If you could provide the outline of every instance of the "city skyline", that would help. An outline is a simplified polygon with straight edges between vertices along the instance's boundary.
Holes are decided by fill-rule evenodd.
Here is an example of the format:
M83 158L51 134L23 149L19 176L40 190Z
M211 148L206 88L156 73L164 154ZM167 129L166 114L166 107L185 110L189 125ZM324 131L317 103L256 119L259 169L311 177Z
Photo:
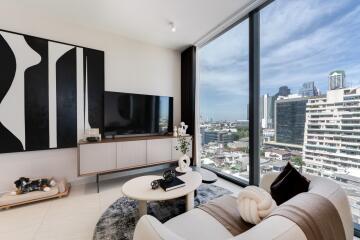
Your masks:
M292 1L276 0L261 11L261 95L266 94L274 95L280 86L286 85L290 88L292 93L297 93L303 83L313 81L322 93L326 93L328 88L328 74L335 70L342 70L346 71L347 87L355 87L360 85L360 65L356 60L360 52L360 48L356 46L360 39L360 33L354 30L360 26L360 20L357 16L360 12L360 2L354 0L336 1L326 1L322 0L314 1L307 0L301 1ZM212 118L216 120L239 120L247 118L248 91L248 22L246 20L207 45L200 49L200 113L205 118ZM266 19L272 19L271 23Z

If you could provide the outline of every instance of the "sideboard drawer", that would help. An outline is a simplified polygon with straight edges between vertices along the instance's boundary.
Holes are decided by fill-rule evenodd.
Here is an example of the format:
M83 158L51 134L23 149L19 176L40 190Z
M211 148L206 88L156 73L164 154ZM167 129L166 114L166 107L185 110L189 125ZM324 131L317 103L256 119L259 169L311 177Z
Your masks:
M155 140L148 140L147 143L147 163L150 164L161 162L165 162L169 161L170 163L172 153L171 149L172 145L172 139L157 139Z
M102 143L100 144L88 144L80 145L80 150L79 155L80 159L80 175L101 172L108 171L116 169L116 143Z

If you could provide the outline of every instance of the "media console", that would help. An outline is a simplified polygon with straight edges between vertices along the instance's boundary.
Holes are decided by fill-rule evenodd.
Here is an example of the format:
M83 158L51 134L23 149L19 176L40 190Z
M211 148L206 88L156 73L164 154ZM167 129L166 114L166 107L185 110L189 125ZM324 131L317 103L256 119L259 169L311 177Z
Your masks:
M96 175L97 179L97 184L99 184L99 175L145 167L176 162L182 154L174 148L177 144L177 138L172 136L150 136L140 137L124 137L112 139L105 139L99 142L80 142L78 145L78 176L87 176ZM192 158L192 151L190 147L188 155Z

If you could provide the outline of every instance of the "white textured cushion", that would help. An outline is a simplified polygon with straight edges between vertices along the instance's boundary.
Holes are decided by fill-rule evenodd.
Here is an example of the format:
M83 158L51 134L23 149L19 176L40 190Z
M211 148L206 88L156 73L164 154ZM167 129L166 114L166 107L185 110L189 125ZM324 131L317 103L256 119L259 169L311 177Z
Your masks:
M194 209L188 212L187 212L167 221L164 225L170 229L178 235L185 239L191 239L218 240L222 240L227 239L233 237L231 233L220 223L214 218L210 215L204 211L199 209Z
M261 221L271 213L276 206L276 204L269 193L263 189L259 187L255 186L248 186L241 190L238 196L237 201L238 208L241 218L245 221L249 223L256 224L260 223Z

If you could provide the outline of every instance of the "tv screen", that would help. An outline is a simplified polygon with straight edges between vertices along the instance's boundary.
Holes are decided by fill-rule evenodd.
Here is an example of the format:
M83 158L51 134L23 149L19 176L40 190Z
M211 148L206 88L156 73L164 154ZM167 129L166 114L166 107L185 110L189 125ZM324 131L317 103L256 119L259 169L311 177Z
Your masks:
M110 92L105 92L104 99L104 127L105 136L126 135L163 135L172 131L173 125L173 97L147 95L126 93Z

